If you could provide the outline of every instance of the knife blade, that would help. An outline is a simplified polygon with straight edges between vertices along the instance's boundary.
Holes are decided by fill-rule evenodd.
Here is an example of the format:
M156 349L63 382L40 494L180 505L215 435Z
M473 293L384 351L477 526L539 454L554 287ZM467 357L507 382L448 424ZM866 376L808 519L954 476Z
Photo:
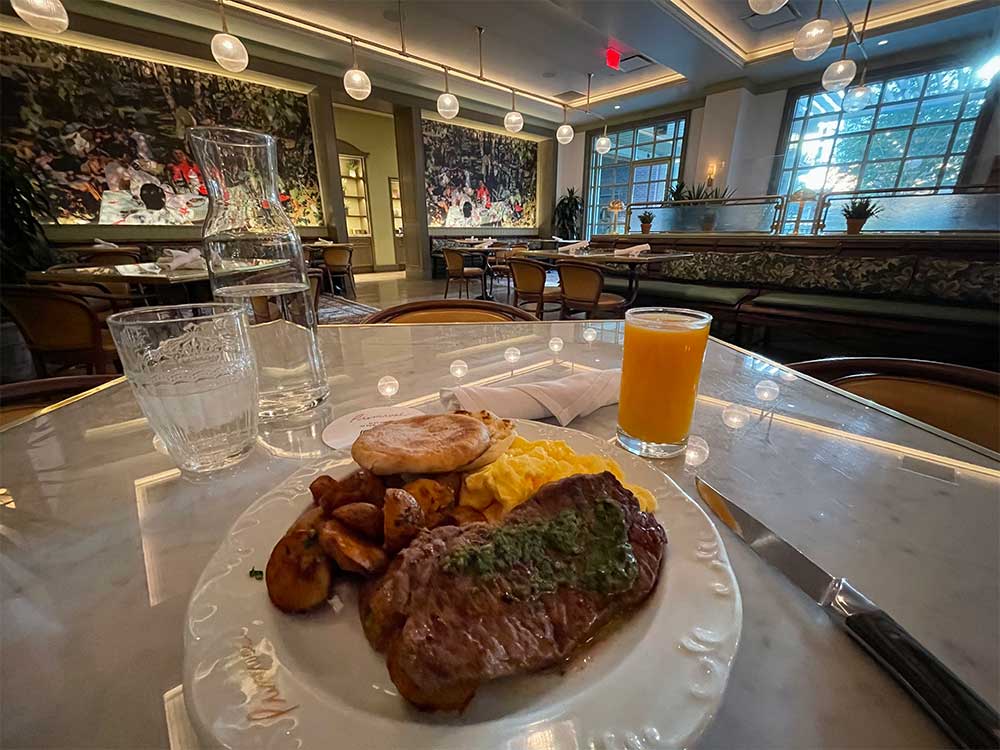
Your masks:
M845 579L833 576L749 513L723 495L700 477L695 478L696 487L701 498L712 512L759 556L778 570L828 614L833 621L873 657L929 714L960 748L1000 748L1000 714L911 636L907 631Z

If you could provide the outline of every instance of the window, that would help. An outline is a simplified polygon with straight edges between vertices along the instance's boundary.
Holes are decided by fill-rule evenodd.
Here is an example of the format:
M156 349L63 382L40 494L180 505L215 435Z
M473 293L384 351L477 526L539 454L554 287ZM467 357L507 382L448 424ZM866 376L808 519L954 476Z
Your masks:
M666 197L668 189L679 179L682 163L683 147L687 118L683 115L662 122L634 127L607 134L613 145L606 155L599 155L593 147L599 134L592 137L587 199L585 236L623 232L626 213L624 207L631 203L663 201ZM622 210L612 206L612 201L621 201Z
M796 97L785 140L784 159L779 168L777 193L790 196L801 190L815 193L905 187L948 187L956 184L976 120L983 106L988 80L978 77L971 67L952 67L867 81L873 93L870 106L859 112L850 113L841 111L842 93L816 92ZM794 231L801 207L801 222L812 222L817 201L789 201L784 232Z

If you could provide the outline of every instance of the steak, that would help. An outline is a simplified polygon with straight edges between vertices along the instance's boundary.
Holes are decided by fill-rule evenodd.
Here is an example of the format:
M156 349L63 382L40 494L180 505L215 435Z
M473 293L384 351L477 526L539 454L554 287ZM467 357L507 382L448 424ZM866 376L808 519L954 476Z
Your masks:
M666 540L665 532L652 514L641 511L636 498L609 472L591 475L578 475L545 485L529 500L512 511L498 527L483 523L442 527L422 532L396 559L381 578L368 582L362 592L360 611L366 636L377 651L386 652L389 674L402 695L417 707L429 710L462 710L480 684L501 677L544 669L568 659L606 624L644 601L656 587Z

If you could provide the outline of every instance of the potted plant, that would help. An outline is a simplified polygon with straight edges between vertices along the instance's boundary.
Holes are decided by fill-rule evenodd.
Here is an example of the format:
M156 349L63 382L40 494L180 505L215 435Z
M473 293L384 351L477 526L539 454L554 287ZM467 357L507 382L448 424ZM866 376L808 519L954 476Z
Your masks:
M703 207L699 206L700 222L701 231L710 232L714 230L717 219L716 206L709 202L728 199L734 195L735 189L724 187L713 187L705 183L700 183L685 191L685 200L693 204L704 203Z
M564 239L579 239L580 235L579 228L579 221L582 210L582 200L576 193L574 188L568 188L566 194L560 198L555 207L553 218L557 235Z
M860 234L864 225L868 219L881 213L883 208L868 197L853 199L841 209L845 218L847 226L846 233L850 235L856 235Z
M650 233L655 214L647 210L638 216L640 222L642 235Z

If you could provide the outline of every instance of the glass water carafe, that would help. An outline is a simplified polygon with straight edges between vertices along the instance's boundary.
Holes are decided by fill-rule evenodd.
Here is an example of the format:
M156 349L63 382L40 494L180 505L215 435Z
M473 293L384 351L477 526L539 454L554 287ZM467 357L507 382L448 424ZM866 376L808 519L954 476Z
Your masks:
M313 305L300 236L281 207L277 187L276 144L273 136L248 130L197 126L187 131L188 142L198 163L211 202L203 228L203 244L213 292L218 300L242 303L251 323L250 332L259 374L260 416L264 418L288 415L314 408L328 396L329 389L316 335L316 311Z

